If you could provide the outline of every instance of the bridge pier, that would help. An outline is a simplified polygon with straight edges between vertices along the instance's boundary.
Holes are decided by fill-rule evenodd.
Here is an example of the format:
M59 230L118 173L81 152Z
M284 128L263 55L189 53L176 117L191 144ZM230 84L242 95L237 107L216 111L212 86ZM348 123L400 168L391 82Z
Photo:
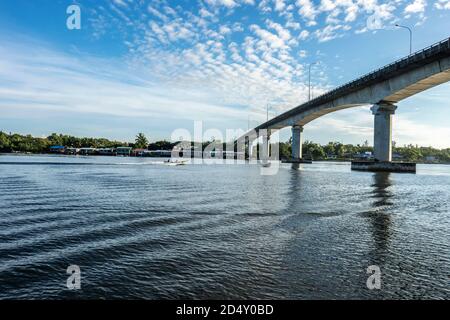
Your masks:
M260 151L260 160L261 158L263 164L267 164L269 162L270 156L270 134L271 134L270 130L266 130L262 129L264 130L260 130L259 135L262 136L262 147Z
M293 127L292 125L292 142L291 146L292 150L291 155L291 159L282 161L285 163L292 163L296 164L301 163L312 163L312 161L303 159L302 146L303 140L302 136L303 130L303 126L298 125L294 125Z
M292 128L292 160L295 161L300 161L302 158L302 138L303 126L295 125Z
M292 125L292 129L291 158L289 159L283 160L283 163L291 163L295 164L304 163L311 163L313 162L309 160L303 160L303 156L302 149L303 139L302 135L303 131L303 126L299 125L294 125L293 127Z
M375 161L386 162L392 162L392 117L395 113L397 106L391 104L385 103L380 103L372 106L371 110L374 116L374 155Z
M248 155L248 159L249 161L253 160L253 143L255 139L255 137L250 136L246 136L248 137L245 137L245 144L247 149Z
M398 106L387 103L379 103L372 106L371 110L374 116L374 157L375 161L352 161L351 166L352 170L367 171L407 172L414 173L416 172L416 164L412 163L392 162L392 119Z

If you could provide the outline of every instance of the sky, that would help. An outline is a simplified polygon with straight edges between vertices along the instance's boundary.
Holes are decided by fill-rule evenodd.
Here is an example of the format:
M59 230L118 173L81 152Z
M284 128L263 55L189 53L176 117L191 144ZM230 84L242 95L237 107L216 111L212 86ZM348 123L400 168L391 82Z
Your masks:
M54 132L82 136L103 137L132 142L137 132L143 132L153 141L170 138L175 130L184 128L192 132L196 121L202 121L203 130L218 129L226 139L225 130L253 127L266 120L266 107L270 118L308 101L308 65L317 62L311 69L312 93L314 97L407 55L410 51L408 30L394 27L396 22L413 29L413 51L419 50L450 36L450 0L316 0L90 0L16 0L0 2L0 131L46 136ZM450 147L450 84L446 83L400 102L394 120L393 138L398 145L413 144L443 148ZM320 118L305 126L304 138L321 143L336 141L355 144L373 140L373 117L367 106L338 111ZM66 23L70 15L66 10L72 4L80 6L81 29L69 29ZM281 130L281 141L290 137L290 128Z

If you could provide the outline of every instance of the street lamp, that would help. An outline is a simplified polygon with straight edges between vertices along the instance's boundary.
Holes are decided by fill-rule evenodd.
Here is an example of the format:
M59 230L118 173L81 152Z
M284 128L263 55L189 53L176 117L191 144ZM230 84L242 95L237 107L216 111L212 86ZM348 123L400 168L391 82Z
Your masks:
M311 99L311 67L314 65L316 65L320 63L321 62L315 61L317 62L310 63L309 66L309 75L308 77L309 81L308 79L309 85L309 92L308 97L309 97L308 101L312 100Z
M394 25L399 28L403 28L408 30L410 35L410 56L412 53L412 40L413 36L412 31L410 27L397 24Z

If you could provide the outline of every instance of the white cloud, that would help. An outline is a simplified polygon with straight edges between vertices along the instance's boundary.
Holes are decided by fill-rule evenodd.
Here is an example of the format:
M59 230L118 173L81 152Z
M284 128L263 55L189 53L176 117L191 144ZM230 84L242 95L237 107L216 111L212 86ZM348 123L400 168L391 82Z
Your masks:
M330 0L321 0L320 7L318 8L322 11L331 11L335 9L336 7L336 5L334 1Z
M300 23L291 21L287 21L285 26L287 27L285 28L290 28L294 30L298 30L302 28L301 27Z
M211 5L216 6L224 6L228 8L232 8L238 5L237 4L234 0L207 0L205 1Z
M230 34L232 31L229 27L225 26L220 26L219 31L219 33L224 34L222 35Z
M258 5L258 8L261 12L266 13L273 11L270 5L270 0L261 0Z
M425 6L426 8L427 4L426 0L414 0L413 2L405 7L405 13L423 13L425 10Z
M205 0L208 4L214 7L218 7L223 6L229 9L231 9L239 6L243 4L246 5L253 5L255 4L254 0Z
M346 12L345 22L352 22L356 20L358 13L359 10L358 7L359 6L353 5L347 7Z
M200 8L199 12L200 14L203 18L212 17L215 15L209 11L205 8L201 7L203 8Z
M366 139L371 146L373 143L373 116L368 107L358 107L344 110L324 116L310 123L305 130L305 133L314 135L320 142L325 143L333 140L333 137L342 137L344 143L363 143ZM407 112L407 107L401 107L397 111L393 118L393 140L396 141L397 146L402 146L412 144L422 146L431 146L439 148L448 148L450 141L450 128L422 123L412 119Z
M285 1L283 0L274 0L275 2L275 10L278 11L283 11L286 7Z
M121 6L126 7L128 6L126 2L123 0L113 0L114 3Z
M344 27L341 25L327 25L326 27L322 29L316 30L315 34L319 42L324 42L329 41L338 37L343 36L341 35L336 32Z
M302 30L299 35L299 39L302 40L304 40L308 38L310 34L308 30Z
M313 4L310 0L296 0L296 4L299 9L299 14L304 18L311 21L314 21L318 12Z
M433 146L439 148L448 148L450 142L447 137L450 137L450 128L435 126L418 122L411 119L407 115L398 114L394 120L393 136L398 145L401 146L411 144L422 146Z
M371 7L374 12L371 16L368 17L366 24L367 29L372 30L380 29L384 29L386 26L391 27L393 23L394 17L393 12L396 8L395 6L388 4L382 4L382 5Z
M156 83L152 84L152 80L133 75L140 71L123 68L117 68L121 63L84 57L76 58L38 46L34 43L33 47L26 47L27 53L21 48L10 47L0 52L2 59L8 61L8 68L1 68L0 75L0 82L13 81L15 85L1 85L0 90L0 108L16 108L25 109L32 113L50 111L90 114L101 114L125 117L161 117L167 119L173 118L197 120L201 119L205 120L223 117L238 119L245 116L244 110L232 109L228 108L222 103L216 102L204 92L183 89L182 87L173 88ZM8 97L7 101L3 100Z
M435 7L440 10L450 10L450 0L439 0L435 2Z
M268 27L275 30L280 38L281 38L285 41L288 41L291 37L290 31L286 29L281 26L281 25L270 20L266 20L266 25L267 23Z
M148 12L155 16L164 21L167 21L168 19L168 17L167 17L163 14L149 5L147 8Z
M250 30L254 31L257 36L269 46L274 49L280 49L284 48L286 49L288 48L284 40L280 37L266 30L261 28L257 25L256 26L255 24L250 26Z

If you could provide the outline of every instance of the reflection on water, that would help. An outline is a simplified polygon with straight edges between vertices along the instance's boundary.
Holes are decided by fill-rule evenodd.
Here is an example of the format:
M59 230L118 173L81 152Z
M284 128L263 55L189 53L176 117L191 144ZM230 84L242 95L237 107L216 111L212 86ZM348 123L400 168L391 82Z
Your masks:
M390 178L391 173L387 172L378 172L373 175L374 182L372 185L373 189L373 197L377 199L374 203L375 208L383 207L393 205L389 200L393 196L389 189L392 184Z
M448 234L450 230L450 178L448 167L419 166L417 175L352 172L348 163L325 163L282 165L276 176L261 176L257 165L208 165L164 166L161 159L137 159L57 157L28 157L0 156L0 162L28 162L28 165L0 164L0 298L189 298L235 298L332 298L450 298L448 282L450 259ZM80 264L83 276L82 291L74 292L65 289L66 269L69 264ZM382 291L369 291L366 286L366 267L374 264L380 266L382 273ZM61 161L69 164L63 166L56 164Z
M389 243L390 230L391 224L391 210L394 200L395 202L394 195L390 189L392 183L390 179L391 173L387 172L378 172L373 175L374 184L373 182L373 197L375 200L372 205L373 209L368 215L371 222L373 236L376 247L374 254L375 261L380 261L381 259L380 254L385 254L387 251Z

